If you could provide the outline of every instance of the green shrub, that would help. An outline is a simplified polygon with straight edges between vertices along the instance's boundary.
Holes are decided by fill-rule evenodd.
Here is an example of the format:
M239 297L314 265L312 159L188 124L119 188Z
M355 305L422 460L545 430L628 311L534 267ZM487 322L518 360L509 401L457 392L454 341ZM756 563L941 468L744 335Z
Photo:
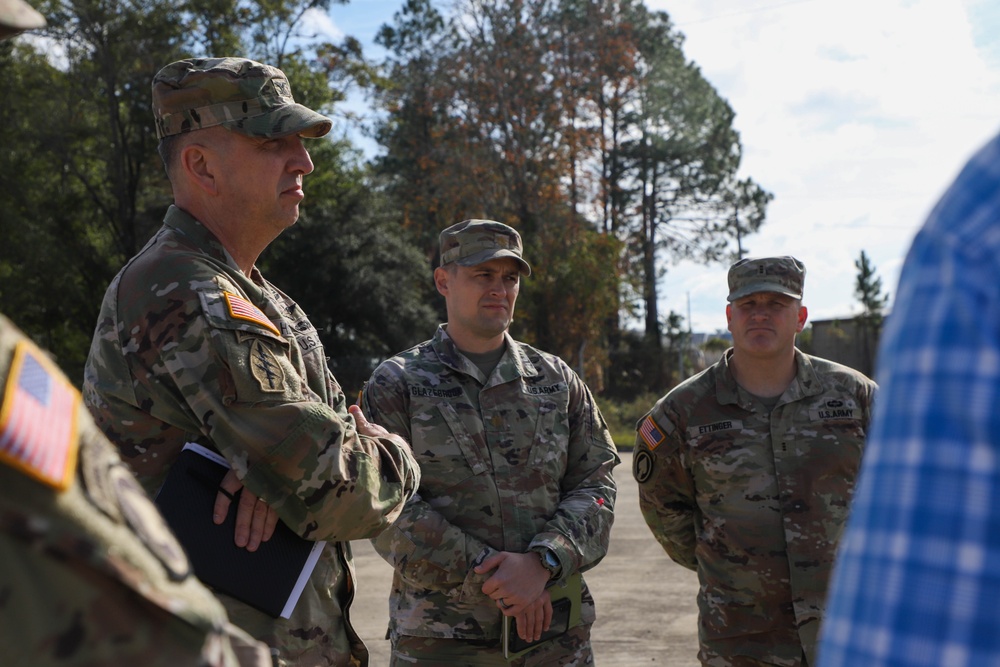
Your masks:
M617 448L621 451L631 451L634 445L636 424L654 405L661 396L651 393L641 394L626 402L612 400L602 397L596 397L597 404L608 426Z

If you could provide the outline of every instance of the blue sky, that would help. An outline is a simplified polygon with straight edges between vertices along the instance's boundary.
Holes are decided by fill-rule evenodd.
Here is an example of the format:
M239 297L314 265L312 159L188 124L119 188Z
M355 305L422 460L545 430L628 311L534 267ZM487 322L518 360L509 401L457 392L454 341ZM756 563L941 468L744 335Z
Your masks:
M762 231L745 242L752 255L796 255L807 265L805 302L813 319L847 317L860 311L854 295L855 263L862 249L869 255L889 294L895 294L899 270L911 240L930 209L968 157L1000 129L1000 4L994 0L646 0L647 7L668 12L685 37L685 52L734 109L745 153L740 176L751 177L775 195ZM662 311L690 312L694 331L725 329L726 267L685 264L670 268L662 284ZM369 40L383 23L390 21L403 0L358 0L330 9L329 29Z

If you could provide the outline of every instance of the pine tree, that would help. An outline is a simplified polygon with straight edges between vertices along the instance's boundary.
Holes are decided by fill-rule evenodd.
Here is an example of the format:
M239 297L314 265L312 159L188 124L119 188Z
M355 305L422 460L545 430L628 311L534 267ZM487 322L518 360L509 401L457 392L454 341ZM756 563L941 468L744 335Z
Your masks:
M861 369L870 376L874 369L875 363L874 354L884 318L884 310L889 300L889 294L882 295L882 279L876 275L875 269L866 253L862 250L859 258L855 263L858 273L856 279L855 294L862 306L862 313L856 318L860 326L861 330L867 368Z

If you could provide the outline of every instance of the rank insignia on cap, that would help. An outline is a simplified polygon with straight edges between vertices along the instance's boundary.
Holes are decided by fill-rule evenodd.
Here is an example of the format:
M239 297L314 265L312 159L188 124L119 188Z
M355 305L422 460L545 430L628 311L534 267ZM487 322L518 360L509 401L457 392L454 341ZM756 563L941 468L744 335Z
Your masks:
M224 292L224 296L228 305L229 313L232 318L252 322L265 328L280 336L280 332L261 310L241 296L228 292Z
M640 426L638 430L640 434L650 449L654 450L664 441L665 437L663 433L657 425L651 416L647 416Z
M0 410L0 460L34 478L58 490L64 490L69 486L76 463L78 445L77 416L80 394L49 361L41 351L28 341L20 341L16 347Z

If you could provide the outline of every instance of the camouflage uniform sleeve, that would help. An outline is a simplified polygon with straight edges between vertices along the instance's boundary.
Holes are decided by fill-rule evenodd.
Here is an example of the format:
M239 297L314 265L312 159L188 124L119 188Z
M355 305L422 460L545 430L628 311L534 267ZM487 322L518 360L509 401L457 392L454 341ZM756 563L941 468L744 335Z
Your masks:
M220 601L197 579L182 548L157 509L86 411L75 389L41 349L24 336L11 322L0 314L0 413L10 418L0 424L0 591L0 654L5 665L142 665L146 667L171 667L194 664L217 667L271 667L270 650L230 622Z
M859 390L859 404L863 406L863 426L866 434L870 428L878 393L878 385L873 381L862 384Z
M212 440L237 471L246 487L270 505L291 528L307 539L343 541L368 538L378 534L394 521L406 500L416 490L419 480L419 469L406 444L397 437L373 438L359 434L342 395L339 403L333 406L314 400L231 402L207 421ZM226 396L225 388L213 395ZM235 376L245 380L245 373Z
M660 409L662 402L638 422L633 461L633 475L638 485L640 510L650 530L672 560L689 569L697 570L695 551L698 519L693 480L683 460L683 433Z
M543 546L555 551L562 566L560 580L578 571L585 571L597 565L607 553L614 516L617 489L612 472L620 460L609 431L588 387L575 373L569 371L570 388L569 411L570 432L567 444L567 469L562 481L562 493L556 513L530 543L529 548Z
M395 438L373 438L358 434L352 419L346 419L324 404L309 402L284 406L273 406L263 411L259 405L248 411L249 422L257 424L298 422L284 438L280 438L247 469L243 479L245 486L273 507L285 523L308 539L344 541L368 538L378 534L395 520L407 499L416 489L419 479L419 470L406 445ZM247 456L247 446L220 448L229 461ZM238 420L241 416L238 411L230 416Z
M376 551L405 578L423 588L431 590L449 590L461 585L472 594L477 592L487 576L475 574L472 568L487 557L497 552L485 543L452 524L420 497L418 492L407 502L396 521L372 542ZM394 363L390 361L379 368L365 386L362 396L362 410L369 420L406 439L411 440L408 398L405 387L390 369Z
M162 437L153 431L137 435L136 429L121 423L107 423L106 413L122 418L101 402L112 400L137 406L137 417L149 412L159 425L170 425L169 441L183 443L181 436L210 443L228 460L246 487L272 507L290 528L307 539L344 541L372 537L391 523L418 484L419 470L407 446L396 438L372 438L359 435L338 385L326 400L311 388L325 382L328 369L309 370L298 347L270 325L230 317L222 296L237 289L224 283L207 282L187 289L175 285L173 291L159 297L154 318L149 301L117 299L121 315L103 309L98 328L102 335L90 353L95 365L127 362L129 370L88 373L88 401L93 412L105 419L104 430L122 445L123 456L141 475L145 464L157 471L163 467L155 459L171 453L156 447ZM141 294L150 287L121 284L120 294ZM102 318L118 316L117 322L105 322ZM117 380L123 374L131 381Z

